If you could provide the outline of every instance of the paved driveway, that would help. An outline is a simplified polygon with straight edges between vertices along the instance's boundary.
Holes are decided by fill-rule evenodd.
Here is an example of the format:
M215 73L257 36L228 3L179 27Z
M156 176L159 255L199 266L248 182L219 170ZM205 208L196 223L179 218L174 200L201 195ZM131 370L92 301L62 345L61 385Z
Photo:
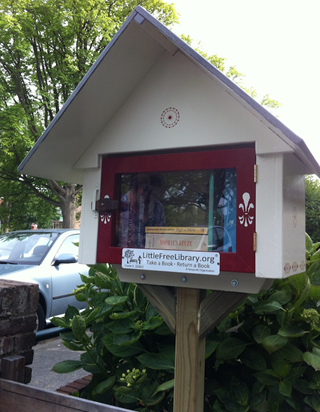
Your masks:
M62 343L61 339L57 337L44 341L39 342L34 348L34 357L33 364L29 365L32 369L32 378L29 385L38 388L54 391L60 387L90 374L82 369L73 373L63 374L57 374L51 370L54 365L59 362L65 360L79 360L81 352L76 352L66 349Z

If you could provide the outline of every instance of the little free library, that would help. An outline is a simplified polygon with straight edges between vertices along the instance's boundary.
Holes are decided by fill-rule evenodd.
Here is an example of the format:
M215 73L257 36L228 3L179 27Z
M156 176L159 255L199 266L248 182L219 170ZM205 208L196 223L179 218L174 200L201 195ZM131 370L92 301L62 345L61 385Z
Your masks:
M305 208L304 174L320 174L320 168L302 139L295 134L222 73L142 8L137 7L105 49L19 167L21 173L83 185L79 260L85 264L108 263L115 267L122 281L137 283L176 336L174 412L193 412L203 410L205 347L205 335L248 295L269 287L274 279L288 277L305 271ZM206 289L214 291L206 297Z

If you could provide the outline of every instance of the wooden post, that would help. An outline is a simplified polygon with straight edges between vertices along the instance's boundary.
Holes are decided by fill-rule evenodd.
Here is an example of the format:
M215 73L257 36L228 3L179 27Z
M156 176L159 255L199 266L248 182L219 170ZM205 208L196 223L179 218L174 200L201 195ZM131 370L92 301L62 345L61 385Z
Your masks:
M163 286L147 285L138 285L165 321L171 330L176 334L174 404L174 412L203 412L204 400L205 358L205 338L208 332L214 328L217 324L235 308L242 303L248 295L243 293L219 291L214 291L207 296L205 290L184 288L177 288L177 300L171 290Z
M202 292L197 289L178 288L177 293L176 335L175 376L174 399L174 412L203 412L204 392L205 343L205 337L200 337L200 307Z
M1 363L1 377L4 379L22 383L24 383L24 377L25 359L23 356L15 355L14 355L2 358Z

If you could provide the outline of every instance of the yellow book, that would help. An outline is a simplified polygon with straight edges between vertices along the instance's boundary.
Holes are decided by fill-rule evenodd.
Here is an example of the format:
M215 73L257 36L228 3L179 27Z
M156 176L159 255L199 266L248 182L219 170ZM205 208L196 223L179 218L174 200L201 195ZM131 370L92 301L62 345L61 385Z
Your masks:
M208 251L208 235L173 234L167 234L169 233L159 234L147 233L146 236L145 248L150 249L187 250Z
M166 234L164 233L171 234L208 234L208 228L206 227L145 227L145 232L147 233L151 233L155 234L157 233Z

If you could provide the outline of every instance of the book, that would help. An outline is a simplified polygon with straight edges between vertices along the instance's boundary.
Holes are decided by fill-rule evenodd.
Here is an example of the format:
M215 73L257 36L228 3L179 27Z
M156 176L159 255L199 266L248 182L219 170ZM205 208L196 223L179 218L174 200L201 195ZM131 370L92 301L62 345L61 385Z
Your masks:
M145 227L145 233L152 233L156 234L158 233L165 234L163 233L174 234L204 234L208 234L208 228L206 227L156 227L148 226L150 227Z
M203 234L190 235L188 234L149 233L148 233L147 232L146 236L145 248L153 249L180 250L208 251L208 236Z

